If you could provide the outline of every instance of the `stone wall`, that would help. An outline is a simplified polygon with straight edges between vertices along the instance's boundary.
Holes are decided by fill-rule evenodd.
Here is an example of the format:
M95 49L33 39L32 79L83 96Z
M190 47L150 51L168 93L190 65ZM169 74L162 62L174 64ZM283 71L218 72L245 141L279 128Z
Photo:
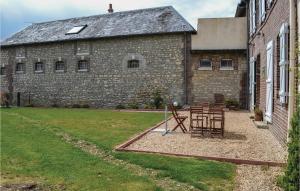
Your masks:
M235 100L239 102L242 108L246 108L246 97L247 91L246 87L247 85L246 81L247 77L247 66L246 51L233 51L235 50L221 51L216 50L214 51L194 51L192 55L192 88L192 95L191 102L194 104L201 102L214 102L214 94L217 93L225 95L225 99L230 99ZM208 59L212 61L212 70L199 70L199 63L201 59ZM220 65L221 59L232 59L233 65L233 70L221 70Z
M1 64L13 66L13 103L16 104L17 92L21 93L21 105L25 105L31 103L38 106L49 106L56 104L63 106L70 106L74 104L87 104L93 107L114 107L119 104L124 104L137 103L141 105L150 102L153 93L158 90L161 91L164 97L169 97L180 102L182 105L184 102L184 39L184 34L169 34L169 35L135 36L135 37L102 39L96 40L71 42L65 42L1 48ZM77 64L79 60L87 60L89 64L88 71L77 71ZM63 61L66 67L64 72L55 72L55 62L59 60ZM140 68L128 68L126 62L131 59L135 59L139 60ZM39 61L43 62L45 66L44 71L40 73L35 73L34 68L34 64ZM15 67L17 63L25 63L25 73L19 73L15 72ZM5 76L1 76L1 88L8 87L5 83Z

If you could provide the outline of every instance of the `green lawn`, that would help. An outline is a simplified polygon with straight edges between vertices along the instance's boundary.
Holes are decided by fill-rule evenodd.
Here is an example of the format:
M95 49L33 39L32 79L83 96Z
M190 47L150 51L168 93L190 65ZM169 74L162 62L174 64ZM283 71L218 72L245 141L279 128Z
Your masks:
M160 171L159 176L164 177L169 177L179 182L183 182L194 186L202 190L232 190L234 182L235 170L235 166L231 164L183 158L144 154L112 152L113 147L125 141L130 137L154 125L163 119L163 114L159 113L129 113L106 110L80 109L54 109L32 108L1 109L1 173L5 175L4 181L8 182L12 182L18 179L25 180L32 179L46 185L62 186L69 190L160 190L149 177L142 177L134 175L130 170L121 168L82 151L65 142L55 135L53 129L57 131L66 132L74 137L88 141L95 144L108 153L119 159L148 168Z

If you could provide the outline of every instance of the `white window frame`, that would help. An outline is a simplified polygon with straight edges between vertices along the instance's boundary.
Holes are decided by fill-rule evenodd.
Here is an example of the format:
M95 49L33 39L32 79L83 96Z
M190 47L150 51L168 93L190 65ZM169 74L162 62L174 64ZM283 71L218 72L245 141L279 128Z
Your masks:
M198 65L198 70L212 70L212 60L208 59L200 59ZM210 67L205 67L201 66L201 62L204 61L209 61L211 65Z
M280 103L284 104L287 103L288 95L288 77L289 69L288 50L288 32L289 34L288 24L286 23L284 23L281 28L280 31L279 35L280 43L280 57L279 61L280 73L280 80L279 95Z
M34 72L37 73L44 73L45 67L44 63L41 61L39 61L35 63L34 66ZM39 69L37 68L37 64L41 64L41 68Z
M56 61L54 65L55 69L55 72L59 72L57 73L61 72L65 72L65 66L66 68L65 62L61 61ZM63 69L59 69L57 68L57 64L62 64L63 65Z
M262 22L265 20L266 12L266 3L265 5L266 1L267 0L259 0L259 21Z
M89 68L89 62L86 60L79 60L77 63L77 71L80 72L88 72ZM81 68L79 67L81 63L79 62L85 62L86 66L86 68Z
M220 64L220 70L234 70L233 61L232 59L221 59ZM222 64L221 66L222 61L231 61L232 66L230 67L222 67Z
M21 62L18 62L16 65L15 72L18 73L24 73L25 69L25 63ZM18 66L21 65L23 66L22 70L17 70L19 69Z
M74 34L78 34L84 29L88 26L86 25L78 25L80 26L75 26L70 29L66 34L67 35Z

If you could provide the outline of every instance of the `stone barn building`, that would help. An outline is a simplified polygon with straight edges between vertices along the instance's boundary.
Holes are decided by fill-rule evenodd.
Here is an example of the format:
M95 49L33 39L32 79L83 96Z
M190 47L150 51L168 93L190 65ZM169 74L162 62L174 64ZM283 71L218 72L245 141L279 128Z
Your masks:
M247 21L246 17L234 17L232 18L204 18L198 19L197 34L192 35L191 78L190 89L191 89L190 98L192 104L199 102L214 102L214 94L223 94L226 100L230 100L240 104L241 108L247 108L247 28Z
M188 102L188 77L187 73L190 61L191 41L191 34L197 32L172 6L119 12L86 17L75 18L32 24L1 43L1 90L11 93L13 104L20 106L31 104L38 106L49 106L53 105L70 106L77 104L86 104L92 107L114 107L119 104L125 105L132 103L142 104L149 103L154 92L160 91L163 97L169 97L183 105Z

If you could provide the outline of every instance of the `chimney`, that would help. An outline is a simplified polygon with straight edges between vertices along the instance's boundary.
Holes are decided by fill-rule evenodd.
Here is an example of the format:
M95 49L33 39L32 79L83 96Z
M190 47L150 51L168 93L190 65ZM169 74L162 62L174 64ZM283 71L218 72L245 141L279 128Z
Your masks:
M114 9L113 11L112 4L109 4L108 14L109 13L113 13Z

